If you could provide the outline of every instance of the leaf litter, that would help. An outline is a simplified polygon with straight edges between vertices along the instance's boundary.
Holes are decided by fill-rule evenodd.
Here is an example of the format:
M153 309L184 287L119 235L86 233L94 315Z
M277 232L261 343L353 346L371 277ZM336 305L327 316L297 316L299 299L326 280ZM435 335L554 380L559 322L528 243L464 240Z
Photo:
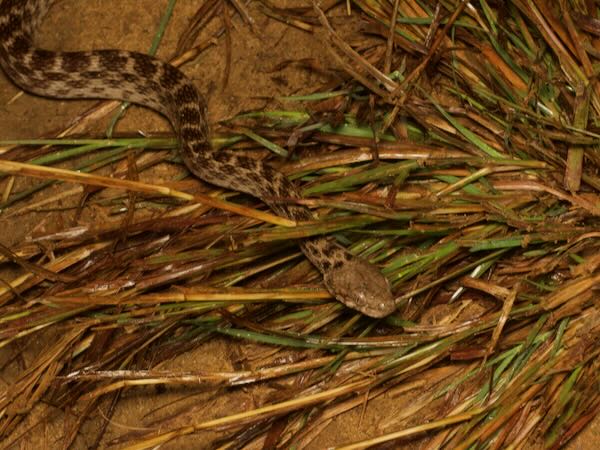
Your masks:
M0 283L0 347L26 346L29 339L51 328L61 333L0 395L0 434L16 445L18 426L41 402L78 412L64 427L61 447L70 447L95 408L108 403L106 424L123 393L149 386L190 388L191 394L276 386L276 393L258 398L252 407L221 417L190 415L185 407L113 438L106 444L130 449L153 448L186 435L218 430L213 448L304 448L314 444L328 425L349 411L377 416L375 426L359 440L336 442L337 448L354 449L390 445L420 445L425 448L560 448L596 416L600 403L600 312L596 301L600 284L598 167L600 92L596 77L600 30L599 11L594 2L530 0L492 1L358 0L321 2L298 8L279 8L274 2L262 1L260 9L272 19L320 36L336 71L336 84L305 87L301 95L277 98L278 108L245 112L220 123L212 142L267 159L302 187L302 200L319 218L300 225L275 216L256 199L207 187L201 192L189 176L158 185L139 181L139 175L162 162L181 166L172 137L160 138L61 139L2 141L3 214L13 218L54 207L64 195L82 195L81 208L104 208L115 220L92 227L75 222L62 230L0 249L0 262L18 268L15 276ZM329 234L352 252L377 264L390 281L397 300L397 313L376 322L334 302L294 242L297 238ZM163 370L164 363L220 337L258 344L261 356L230 372ZM190 61L231 27L229 15L210 40L191 48L205 15L223 13L208 1L181 39L175 61ZM119 106L108 101L93 110L63 135ZM246 6L234 1L224 14L238 14L256 32ZM14 192L15 175L43 180L29 189ZM109 177L94 172L115 162L125 168ZM67 183L72 189L56 194L50 187ZM105 427L99 428L95 442L102 441Z

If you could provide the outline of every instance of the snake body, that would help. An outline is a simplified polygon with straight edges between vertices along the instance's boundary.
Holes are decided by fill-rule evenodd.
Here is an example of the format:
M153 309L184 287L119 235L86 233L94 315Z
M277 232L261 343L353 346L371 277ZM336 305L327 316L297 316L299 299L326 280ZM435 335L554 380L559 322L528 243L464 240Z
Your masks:
M297 189L284 175L260 161L229 151L215 151L210 145L205 101L191 81L177 68L156 58L140 53L118 50L102 50L71 52L48 51L34 46L35 30L54 0L0 0L0 64L8 77L17 85L26 91L42 96L58 98L87 98L124 100L151 108L166 116L171 123L178 138L182 159L193 174L206 182L225 188L240 191L261 199L278 215L298 221L312 220L312 213L306 208L291 204L288 200L300 198ZM331 239L323 237L314 237L301 240L301 250L323 275L325 287L342 303L372 317L383 317L394 311L395 306L388 282L374 266L350 254Z

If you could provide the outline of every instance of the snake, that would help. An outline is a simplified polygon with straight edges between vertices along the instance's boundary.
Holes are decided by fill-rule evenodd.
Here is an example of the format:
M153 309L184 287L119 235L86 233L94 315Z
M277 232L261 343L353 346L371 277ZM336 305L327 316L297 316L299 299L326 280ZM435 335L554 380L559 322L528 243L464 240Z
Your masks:
M35 46L35 32L46 13L57 0L0 0L0 65L8 78L21 89L34 95L63 99L108 99L125 101L152 109L168 119L177 138L180 156L190 172L203 181L219 187L248 194L263 201L275 214L297 222L316 220L310 210L297 202L301 197L299 189L287 177L267 163L229 149L214 149L211 145L206 102L192 81L179 69L168 63L147 54L117 49L66 52L46 50ZM343 304L372 318L382 318L394 312L396 307L389 282L376 266L350 253L329 236L318 235L300 239L301 251L322 274L324 285L331 295Z

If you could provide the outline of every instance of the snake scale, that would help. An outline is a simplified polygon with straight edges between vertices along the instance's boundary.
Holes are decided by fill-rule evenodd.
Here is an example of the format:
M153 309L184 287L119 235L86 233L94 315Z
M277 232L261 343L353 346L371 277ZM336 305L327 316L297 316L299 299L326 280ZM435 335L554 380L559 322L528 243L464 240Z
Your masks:
M34 35L37 27L54 0L0 0L0 64L8 77L23 90L42 96L65 99L78 98L113 99L127 101L148 107L166 116L172 125L178 138L180 153L186 165L193 174L204 181L221 187L246 193L261 199L278 215L298 221L313 220L312 213L306 208L291 203L290 199L299 199L299 193L295 187L284 175L262 162L231 151L213 150L210 145L205 101L191 81L177 68L156 58L140 53L118 50L102 50L71 52L57 52L34 47ZM374 266L352 255L329 238L312 237L300 240L301 250L323 275L324 283L332 295L345 305L372 317L385 317L396 309L388 281Z

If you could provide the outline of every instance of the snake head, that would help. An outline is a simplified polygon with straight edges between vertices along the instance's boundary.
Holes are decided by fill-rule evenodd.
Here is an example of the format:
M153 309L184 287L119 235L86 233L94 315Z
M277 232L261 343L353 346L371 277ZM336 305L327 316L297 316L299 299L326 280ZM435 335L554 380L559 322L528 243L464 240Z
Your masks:
M391 292L388 280L382 275L376 267L359 258L353 257L340 267L332 269L325 274L324 281L331 293L340 301L348 307L355 309L368 316L375 318L382 318L394 312L396 308L395 302Z

